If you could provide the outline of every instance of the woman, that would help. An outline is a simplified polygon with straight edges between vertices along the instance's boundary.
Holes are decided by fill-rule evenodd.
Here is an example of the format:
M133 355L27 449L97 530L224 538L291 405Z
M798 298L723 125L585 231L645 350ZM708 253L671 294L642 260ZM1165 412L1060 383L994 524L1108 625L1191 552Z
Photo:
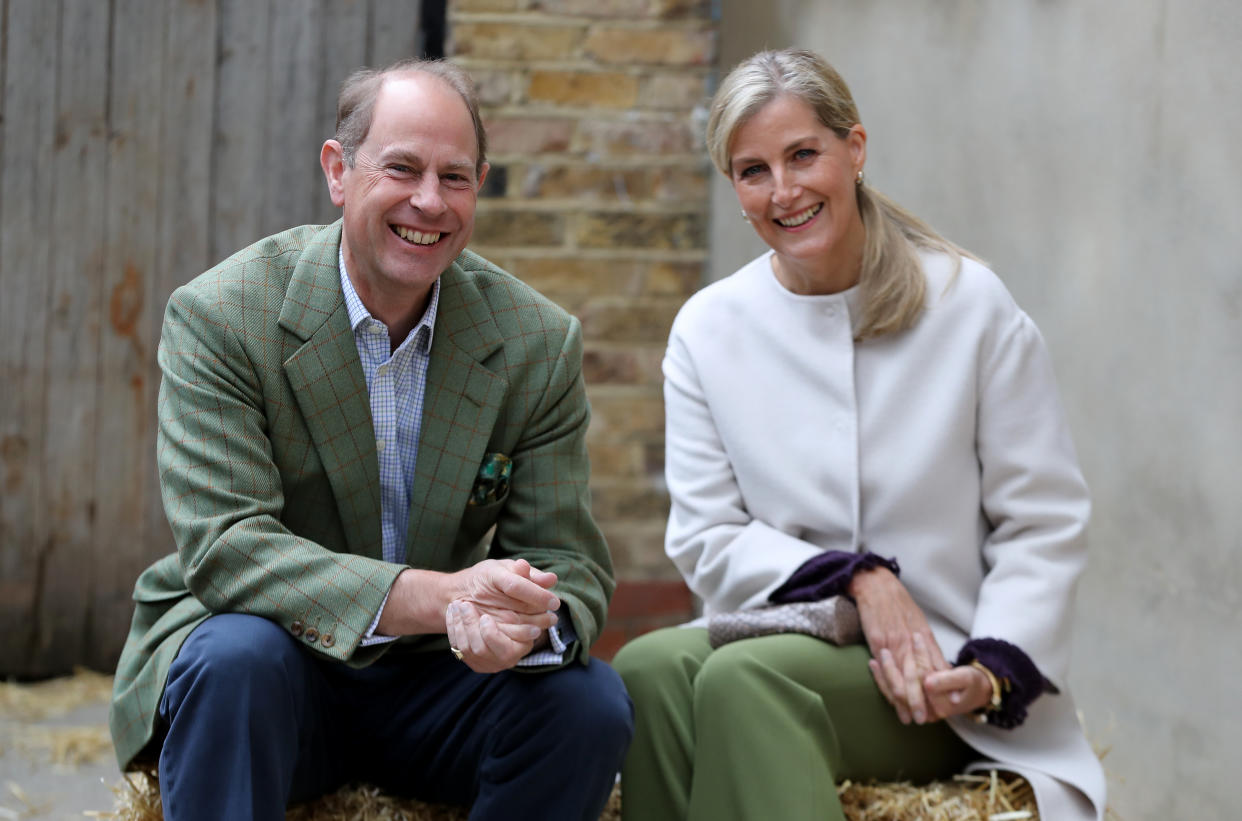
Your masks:
M1066 684L1073 591L1085 561L1084 529L1090 507L1040 334L990 270L864 183L867 135L844 80L816 54L792 50L755 54L726 77L713 102L706 139L713 162L732 182L745 219L772 250L689 299L674 323L666 356L667 476L672 502L666 550L705 605L705 616L844 593L856 601L866 645L839 647L805 635L782 634L727 643L713 650L702 626L657 631L630 643L614 660L636 704L638 728L622 777L625 817L635 819L842 819L834 783L846 779L931 779L972 767L1013 770L1032 782L1044 819L1101 819L1105 801L1102 769L1082 734Z

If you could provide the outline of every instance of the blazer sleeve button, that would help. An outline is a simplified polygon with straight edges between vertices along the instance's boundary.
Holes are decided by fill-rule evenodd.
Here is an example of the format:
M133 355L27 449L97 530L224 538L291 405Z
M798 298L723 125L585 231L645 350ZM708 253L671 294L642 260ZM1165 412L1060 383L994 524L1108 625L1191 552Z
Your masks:
M304 631L304 626L302 622L296 620L292 622L289 628L290 632L295 636L301 636Z
M304 637L307 642L314 643L319 639L319 632L315 627L310 627L305 630Z
M321 637L321 645L326 648L331 648L334 644L334 639L333 634L329 633L325 634Z

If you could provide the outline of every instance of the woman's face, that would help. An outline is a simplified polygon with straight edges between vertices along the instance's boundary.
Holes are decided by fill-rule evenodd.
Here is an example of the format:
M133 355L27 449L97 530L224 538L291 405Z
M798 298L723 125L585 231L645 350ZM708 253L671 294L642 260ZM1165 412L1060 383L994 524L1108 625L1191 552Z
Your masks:
M853 246L861 247L858 239L863 231L855 193L856 178L865 161L866 130L856 123L844 139L822 124L808 105L795 97L784 95L771 100L736 131L730 146L731 180L744 213L762 240L786 261L802 267L833 266Z

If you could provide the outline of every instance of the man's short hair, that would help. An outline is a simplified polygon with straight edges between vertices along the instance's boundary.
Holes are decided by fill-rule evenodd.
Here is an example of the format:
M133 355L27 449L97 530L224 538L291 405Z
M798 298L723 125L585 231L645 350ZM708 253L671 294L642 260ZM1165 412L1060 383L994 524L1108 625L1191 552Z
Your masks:
M477 152L476 173L481 172L486 159L486 136L479 111L479 104L473 81L463 68L439 59L405 58L380 69L364 68L353 72L342 84L338 99L335 138L341 145L343 158L347 166L353 167L358 146L365 140L372 122L374 106L384 82L390 75L420 73L439 78L450 86L463 100L470 114L476 137Z

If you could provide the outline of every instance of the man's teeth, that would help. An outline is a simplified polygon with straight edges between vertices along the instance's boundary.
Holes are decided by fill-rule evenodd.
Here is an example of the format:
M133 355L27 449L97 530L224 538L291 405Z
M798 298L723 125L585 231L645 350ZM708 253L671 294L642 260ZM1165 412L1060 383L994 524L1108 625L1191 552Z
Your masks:
M793 216L777 220L778 223L785 227L796 227L806 222L817 214L818 214L822 207L822 203L818 203Z
M438 241L441 236L441 232L427 233L409 229L402 226L394 226L395 233L402 238L412 243L420 245L429 245Z

